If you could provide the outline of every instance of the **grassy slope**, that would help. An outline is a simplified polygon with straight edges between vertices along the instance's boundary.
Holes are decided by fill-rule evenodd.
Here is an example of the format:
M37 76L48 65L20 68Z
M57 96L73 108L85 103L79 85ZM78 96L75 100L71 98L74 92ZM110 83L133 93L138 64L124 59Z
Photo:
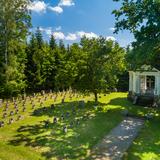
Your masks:
M10 125L6 125L5 127L0 129L0 159L5 160L25 160L54 159L85 159L90 155L90 150L99 140L103 138L106 133L107 133L122 120L121 114L120 116L117 111L111 112L107 112L105 108L107 104L103 104L107 99L105 96L101 98L101 102L103 102L99 105L105 107L100 111L95 110L93 106L93 96L89 97L85 97L86 103L89 99L90 102L87 103L85 109L79 109L75 115L71 115L69 119L65 119L64 121L56 125L51 124L49 128L45 128L42 122L44 120L50 119L52 122L53 116L60 117L61 113L66 113L68 110L71 114L72 106L77 106L77 100L81 99L83 98L76 98L72 99L73 103L72 104L68 97L66 105L57 105L55 111L52 111L48 108L46 112L43 112L38 115L33 115L32 113L31 106L28 102L27 107L27 111L24 113L20 113L24 115L24 120L17 121ZM80 125L76 126L76 125L71 129L69 129L67 134L63 134L62 127L64 124L68 125L70 121L74 121L76 118L80 118L87 113L91 116L89 119L80 121ZM49 106L49 104L53 103L51 99L45 102L45 106ZM59 98L56 104L60 104L61 98ZM10 107L13 111L13 106ZM41 108L38 106L37 110ZM2 117L2 108L1 111L1 115ZM114 122L112 119L114 116ZM7 122L9 118L5 121ZM37 102L37 106L39 105Z
M66 113L68 110L71 114L72 107L77 105L77 101L83 98L75 98L70 101L68 97L67 102L65 105L57 105L55 111L52 111L48 108L46 112L43 112L37 115L33 115L30 104L27 104L27 110L24 114L24 119L13 123L12 125L8 125L0 129L0 159L5 160L27 160L62 159L89 159L90 152L92 147L100 140L114 127L121 121L123 117L119 114L121 110L126 108L135 114L142 115L148 112L152 112L152 109L145 109L141 107L132 106L131 103L126 100L126 93L113 93L107 96L101 95L99 107L100 105L104 108L100 110L95 110L93 106L93 96L85 97L85 101L91 101L86 104L85 109L78 109L77 114L72 114L69 118L60 123L56 125L50 124L50 128L45 128L43 123L41 121L49 119L51 122L54 116L60 117L61 113ZM157 116L153 121L147 122L145 128L141 131L140 135L129 150L124 159L141 159L145 160L156 159L160 159L159 151L160 145L160 126L159 128L160 121ZM68 125L70 121L74 121L76 118L80 118L87 113L91 116L89 119L80 121L80 125L75 125L73 128L69 129L67 134L62 133L62 127L64 124ZM51 99L45 102L45 106L49 106L49 104L53 103ZM61 99L60 96L56 103L60 104ZM37 110L41 109L40 108L38 102L37 104ZM0 118L2 115L2 109L0 109ZM146 159L150 156L153 158Z

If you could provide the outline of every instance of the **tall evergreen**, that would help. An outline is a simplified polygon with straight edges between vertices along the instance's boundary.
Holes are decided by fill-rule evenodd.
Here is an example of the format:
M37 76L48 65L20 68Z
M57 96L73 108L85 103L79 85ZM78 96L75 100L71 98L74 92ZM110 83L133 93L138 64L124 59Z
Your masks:
M45 77L43 77L43 71L42 67L44 60L45 55L45 51L44 49L45 45L44 43L42 34L40 28L38 27L35 34L35 41L36 41L34 52L32 52L33 56L32 54L33 63L34 61L36 71L34 73L34 79L36 91L39 91L44 88L43 87Z
M54 54L56 47L53 51L52 49L48 43L44 43L42 34L40 30L38 28L36 32L36 33L32 35L32 36L28 45L27 54L27 58L28 60L26 66L26 71L28 86L28 90L31 91L39 91L43 89L53 89L54 87L55 68L55 63L54 65L55 59ZM34 83L34 87L33 85Z
M65 45L62 39L61 41L60 39L59 44L59 50L62 56L65 55L66 51Z
M37 44L39 49L42 49L43 44L44 44L42 35L41 31L39 27L38 26L35 34L35 35L37 42Z
M37 68L36 63L34 61L33 56L37 49L37 42L34 34L32 34L30 41L28 44L26 49L27 59L25 71L26 78L27 82L27 86L29 86L27 88L29 91L37 89L35 87L36 80L35 75Z
M53 50L57 48L56 40L55 39L53 35L51 35L49 43L50 49Z

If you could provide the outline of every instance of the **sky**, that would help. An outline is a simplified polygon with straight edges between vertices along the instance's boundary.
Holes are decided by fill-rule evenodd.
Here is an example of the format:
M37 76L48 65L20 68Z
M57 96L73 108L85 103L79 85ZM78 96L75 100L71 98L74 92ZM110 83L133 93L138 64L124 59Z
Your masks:
M112 0L36 0L28 7L31 11L33 31L38 27L42 30L43 36L46 41L49 40L50 35L53 34L57 41L61 39L67 44L71 44L79 41L81 37L85 36L89 38L101 36L105 37L108 39L116 40L122 47L126 47L129 44L134 40L133 35L127 31L122 31L117 34L113 34L114 28L115 18L112 14L113 10L118 8L122 5Z

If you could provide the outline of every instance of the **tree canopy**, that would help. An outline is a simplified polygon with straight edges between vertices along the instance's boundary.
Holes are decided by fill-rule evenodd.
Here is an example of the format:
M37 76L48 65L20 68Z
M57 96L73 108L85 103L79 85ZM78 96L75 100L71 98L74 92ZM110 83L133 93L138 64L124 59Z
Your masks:
M113 13L114 14L116 19L115 28L116 28L115 33L117 33L121 30L128 30L133 34L135 38L135 42L132 43L133 50L131 51L129 57L133 56L133 59L135 59L134 64L135 62L137 63L132 65L137 66L145 63L146 64L151 64L154 66L159 66L159 62L157 62L157 58L159 57L160 35L160 1L158 0L115 0L113 1L120 2L121 2L122 6L118 9L114 10ZM156 59L156 64L155 62Z
M76 86L78 89L94 93L95 97L95 101L97 101L98 97L97 96L98 93L104 92L112 88L116 87L117 79L117 75L125 69L124 60L125 51L115 42L110 40L108 41L104 38L103 37L99 37L98 39L94 38L92 39L88 39L85 37L81 39L80 47L81 47L83 53L83 57L80 58L80 60L78 68L78 75L76 81L77 86Z
M98 99L98 93L107 91L117 87L119 77L125 68L125 50L120 47L118 43L101 37L97 38L90 38L83 37L79 42L68 45L61 40L56 40L53 35L50 35L49 41L45 41L40 27L37 27L36 31L30 34L29 29L31 26L31 21L30 12L27 7L31 0L1 0L0 3L0 71L0 93L1 97L5 97L16 96L25 92L29 93L32 92L38 92L42 90L51 90L59 91L66 90L71 88L81 92L89 92L94 93L96 102Z
M25 63L25 56L26 58L25 48L26 44L25 44L28 33L28 30L31 25L30 20L31 20L30 16L30 12L28 11L27 6L29 4L29 0L1 0L0 3L0 80L1 82L0 87L0 91L1 93L5 93L6 95L10 95L23 90L24 89L26 84L24 79L25 77L24 73Z

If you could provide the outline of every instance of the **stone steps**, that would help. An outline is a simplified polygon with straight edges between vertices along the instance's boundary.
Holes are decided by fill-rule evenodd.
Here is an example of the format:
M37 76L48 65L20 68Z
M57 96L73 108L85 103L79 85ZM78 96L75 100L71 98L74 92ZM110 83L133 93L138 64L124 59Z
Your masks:
M142 95L144 96L138 96L137 103L136 104L143 106L149 106L153 105L154 101L154 97L152 96Z

